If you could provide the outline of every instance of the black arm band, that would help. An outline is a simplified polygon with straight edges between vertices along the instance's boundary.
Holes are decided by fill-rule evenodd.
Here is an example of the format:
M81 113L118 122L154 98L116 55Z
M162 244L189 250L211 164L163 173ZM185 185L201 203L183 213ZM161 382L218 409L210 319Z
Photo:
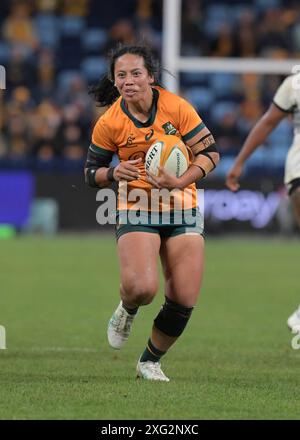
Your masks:
M94 167L91 167L86 169L85 179L85 183L92 187L97 188L100 186L96 183L96 172L98 168Z
M114 182L115 181L114 177L113 173L114 175L114 171L115 167L111 167L108 169L107 176L107 180L111 182Z
M202 155L207 156L205 157L209 158L213 165L213 170L216 166L216 165L214 161L209 153L218 153L218 151L216 147L216 144L213 144L211 145L205 149L201 151L197 154L197 156Z
M112 159L113 153L108 152L103 153L103 150L99 149L99 151L95 149L96 148L92 143L88 150L86 163L85 166L86 172L85 177L85 181L89 186L98 188L102 185L98 185L95 180L96 171L100 168L108 168L110 163Z
M216 143L215 143L211 144L211 145L200 152L201 153L205 152L206 153L211 153L213 152L218 153L218 151L216 147Z
M206 177L206 173L204 169L200 166L194 163L190 164L193 165L199 168L199 170L200 168L203 174L202 178Z
M96 154L90 147L87 154L86 167L86 168L90 168L97 167L97 168L104 167L108 167L112 159L112 155L102 155L101 153Z

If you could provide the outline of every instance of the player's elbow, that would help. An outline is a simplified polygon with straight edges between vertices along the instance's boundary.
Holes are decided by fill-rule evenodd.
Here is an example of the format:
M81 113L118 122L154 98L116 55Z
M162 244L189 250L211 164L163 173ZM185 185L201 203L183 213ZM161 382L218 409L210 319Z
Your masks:
M270 131L274 129L281 121L283 119L288 115L283 111L278 108L273 104L272 103L269 109L268 109L261 119L261 123L267 131Z
M210 154L211 160L213 164L213 166L211 170L212 171L217 167L220 160L220 155L218 151L215 152L211 153Z
M216 167L220 161L220 153L217 151L213 153L212 154L215 165Z
M261 122L260 127L261 125L261 128L269 132L273 130L277 125L278 124L278 120L272 115L268 113L265 113L260 122Z
M210 159L213 165L213 170L217 166L220 160L220 154L217 146L216 143L214 143L200 153L200 154L202 153L203 154Z

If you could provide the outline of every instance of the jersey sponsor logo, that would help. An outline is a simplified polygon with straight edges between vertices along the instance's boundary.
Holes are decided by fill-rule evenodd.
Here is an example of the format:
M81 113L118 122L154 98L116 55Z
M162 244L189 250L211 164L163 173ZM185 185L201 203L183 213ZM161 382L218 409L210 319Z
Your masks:
M153 145L152 149L147 159L147 161L145 165L146 170L148 170L150 169L151 161L155 156L158 152L158 146L155 145L162 144L161 142L157 142L157 143Z
M145 135L145 140L148 141L150 140L154 133L154 130L152 129L150 129L150 132Z
M163 123L162 127L167 135L175 135L177 131L175 127L173 126L171 122L168 122L164 124Z

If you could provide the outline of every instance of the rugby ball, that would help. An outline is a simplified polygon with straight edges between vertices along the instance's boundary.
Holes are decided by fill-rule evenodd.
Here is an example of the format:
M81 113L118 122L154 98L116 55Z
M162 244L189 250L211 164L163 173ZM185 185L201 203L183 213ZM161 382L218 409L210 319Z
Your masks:
M166 135L161 137L161 139L153 143L148 150L145 159L145 170L156 176L159 174L158 167L164 167L166 171L178 178L186 171L189 165L189 156L188 151L184 143L176 135Z

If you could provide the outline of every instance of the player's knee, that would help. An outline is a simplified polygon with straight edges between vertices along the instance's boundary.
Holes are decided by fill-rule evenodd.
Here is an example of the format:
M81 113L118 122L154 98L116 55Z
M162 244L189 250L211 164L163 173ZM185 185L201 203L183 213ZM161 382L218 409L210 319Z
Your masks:
M147 305L151 303L155 297L156 291L153 287L149 286L150 287L144 286L139 287L141 288L135 288L131 293L132 302L133 302L138 305Z
M190 318L193 308L194 307L186 307L179 304L167 298L159 313L155 319L154 322L156 328L165 334L172 337L177 337L181 335L185 328Z
M128 286L124 289L127 297L130 298L130 302L135 304L137 306L145 305L150 304L153 300L155 296L157 291L157 287L155 283L148 283L150 284L144 283L136 282L130 286Z

